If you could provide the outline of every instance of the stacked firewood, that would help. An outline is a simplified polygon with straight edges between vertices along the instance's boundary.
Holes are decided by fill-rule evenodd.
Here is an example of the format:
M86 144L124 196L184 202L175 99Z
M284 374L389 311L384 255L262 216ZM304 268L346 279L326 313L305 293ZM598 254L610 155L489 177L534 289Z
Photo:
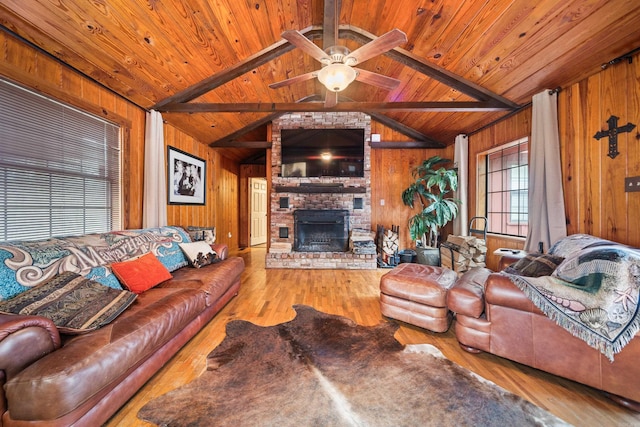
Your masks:
M372 231L361 229L353 229L350 233L349 244L349 248L353 254L376 254L376 245L374 241L375 235Z
M378 226L377 240L378 252L382 262L391 265L396 265L396 257L399 246L399 225L392 225L392 229L385 229L381 226Z
M442 267L449 268L459 273L461 273L475 267L485 267L486 255L487 248L485 240L472 236L459 236L449 235L446 242L441 244L440 252L441 258L441 263Z

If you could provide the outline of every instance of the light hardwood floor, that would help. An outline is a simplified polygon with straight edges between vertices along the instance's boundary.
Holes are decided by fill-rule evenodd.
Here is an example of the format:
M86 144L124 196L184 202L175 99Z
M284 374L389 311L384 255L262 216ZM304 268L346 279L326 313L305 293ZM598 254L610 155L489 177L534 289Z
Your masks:
M259 325L267 326L291 320L294 316L293 304L305 304L325 312L348 317L363 325L375 325L385 320L380 313L378 298L380 277L390 270L382 269L365 271L264 269L265 248L244 249L236 254L245 258L246 266L239 294L117 413L112 418L106 426L149 426L137 418L136 413L147 402L198 377L205 370L205 357L224 339L226 323L234 319L247 320ZM640 415L611 402L600 393L588 387L529 368L489 354L472 355L459 348L452 329L445 334L436 334L403 323L395 336L403 344L429 343L440 349L447 358L547 410L575 426L640 426Z

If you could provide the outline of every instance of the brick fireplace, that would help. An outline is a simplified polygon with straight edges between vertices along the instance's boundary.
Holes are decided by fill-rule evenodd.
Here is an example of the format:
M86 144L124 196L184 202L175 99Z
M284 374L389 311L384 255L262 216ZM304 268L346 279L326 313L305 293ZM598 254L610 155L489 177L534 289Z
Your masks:
M308 248L296 248L295 235L295 216L305 212L317 211L332 214L341 213L347 222L344 227L349 230L358 229L371 230L370 146L371 120L367 114L354 112L346 113L331 112L327 113L313 112L283 115L272 123L272 191L270 195L271 213L271 221L269 233L270 247L266 260L266 268L371 269L377 268L376 255L353 254L346 247ZM283 177L281 162L281 133L282 129L364 129L364 177Z

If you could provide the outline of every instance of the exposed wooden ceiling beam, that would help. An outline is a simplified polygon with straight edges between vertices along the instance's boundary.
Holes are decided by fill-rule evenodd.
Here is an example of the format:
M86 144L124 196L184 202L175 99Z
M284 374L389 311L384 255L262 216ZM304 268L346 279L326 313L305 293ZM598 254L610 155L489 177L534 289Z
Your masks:
M380 113L372 112L365 112L373 119L390 128L410 138L416 142L423 144L418 148L441 148L445 146L443 143L427 136L399 122ZM266 116L261 119L230 134L216 141L209 143L209 146L214 148L218 147L251 148L269 148L267 147L249 147L244 145L261 144L262 142L249 141L245 142L236 140L241 136L280 117L285 112L278 112ZM306 104L320 105L321 96L316 94L305 97L294 104L297 105L308 105ZM344 103L354 103L350 98L343 98ZM407 148L415 148L413 147L407 146Z
M378 149L410 149L440 148L440 146L434 147L433 141L381 141L377 142L370 142L371 148ZM268 141L229 141L221 144L216 144L216 147L225 148L223 147L240 148L272 148L272 143ZM263 154L257 154L251 157L243 160L244 163L250 162L256 158L263 157Z
M267 103L192 103L170 104L158 109L162 112L180 113L243 112L351 112L465 112L480 112L512 110L504 105L493 101L463 102L443 102L439 101L429 102L341 102L331 107L325 107L323 103L319 102Z
M225 148L229 147L234 148L249 148L254 149L271 148L272 143L268 141L236 141L226 140L224 141L216 141L215 145L211 145L212 147L221 148Z
M370 144L371 148L376 149L402 149L413 148L417 149L434 148L432 142L420 141L385 141L373 142L373 140Z
M397 121L379 113L371 113L370 116L375 120L386 126L403 134L416 141L420 141L426 144L425 148L442 148L446 146L443 143L425 135Z
M223 71L215 74L169 97L162 100L152 108L158 110L164 106L175 103L182 103L190 101L254 69L259 66L264 64L295 48L292 44L285 40L281 40L268 47L227 68Z
M266 116L260 119L255 121L244 127L218 140L209 143L208 145L213 148L232 147L240 147L240 142L235 140L245 134L258 128L265 125L270 122L281 116L284 113L275 113Z
M483 101L493 100L502 104L506 107L513 109L518 108L519 105L476 84L450 72L443 68L431 63L404 49L398 47L384 53L388 57L409 67L425 75L435 79L461 92L478 100ZM376 36L360 28L353 26L341 26L339 33L341 38L351 39L360 43L365 44L375 39Z
M337 17L339 16L341 3L340 0L324 0L323 36L323 40L322 49L325 50L328 48L337 44L338 32Z

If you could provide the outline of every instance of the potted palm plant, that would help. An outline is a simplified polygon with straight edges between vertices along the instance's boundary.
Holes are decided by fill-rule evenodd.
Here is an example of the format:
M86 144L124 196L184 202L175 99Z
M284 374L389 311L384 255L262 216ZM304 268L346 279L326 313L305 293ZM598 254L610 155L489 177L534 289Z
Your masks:
M457 216L460 201L449 196L458 188L457 170L450 168L446 168L441 165L451 162L438 156L433 156L414 168L412 172L414 182L402 192L403 203L411 208L418 207L419 212L410 218L408 223L411 239L416 241L417 258L419 263L434 265L439 265L440 259L438 240L441 228Z

